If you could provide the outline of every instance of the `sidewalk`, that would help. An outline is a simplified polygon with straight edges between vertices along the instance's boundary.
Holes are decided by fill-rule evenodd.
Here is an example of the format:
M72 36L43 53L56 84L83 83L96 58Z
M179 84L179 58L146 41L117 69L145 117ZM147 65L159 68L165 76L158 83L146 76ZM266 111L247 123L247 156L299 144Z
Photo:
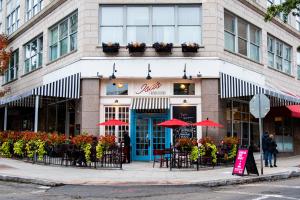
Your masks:
M152 162L136 162L123 165L123 170L115 169L92 169L65 167L39 165L27 163L20 161L9 159L0 158L0 180L34 183L44 185L82 184L87 185L143 185L184 185L189 184L207 186L226 185L231 184L246 183L265 180L270 180L281 179L300 175L300 156L294 156L296 157L280 158L278 162L279 167L275 168L264 168L264 176L258 176L254 175L241 177L232 175L232 167L201 168L199 171L182 169L182 170L175 169L171 171L167 168L159 168L157 163L155 168L152 168ZM258 169L260 172L260 166L258 165Z

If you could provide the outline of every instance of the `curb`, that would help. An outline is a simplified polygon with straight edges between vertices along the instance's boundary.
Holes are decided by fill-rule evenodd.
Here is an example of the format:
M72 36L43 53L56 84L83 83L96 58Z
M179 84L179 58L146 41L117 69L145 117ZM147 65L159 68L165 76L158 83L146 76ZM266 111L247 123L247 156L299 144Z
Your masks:
M54 182L46 180L37 179L29 178L18 177L14 176L0 175L0 181L14 182L18 183L33 184L45 186L55 187L60 186L66 185L64 183Z
M240 177L240 179L225 179L209 181L194 183L185 183L181 184L175 183L173 184L169 182L170 183L164 184L160 183L156 184L152 182L150 183L131 183L129 182L125 184L112 183L108 184L99 184L99 186L102 185L108 186L111 185L120 185L118 186L127 185L132 185L130 186L139 185L149 185L147 186L156 185L166 185L170 186L174 185L179 186L191 186L212 187L216 187L233 185L242 184L246 184L258 182L271 181L283 180L295 177L300 177L300 170L296 170L298 171L293 171L287 172L268 175L259 176L255 177ZM45 186L56 187L66 185L74 185L72 184L67 184L59 182L53 182L53 181L37 179L29 178L18 177L14 176L0 175L0 181L4 181L20 183L31 184L35 184ZM90 184L86 183L88 184L78 184L81 185L93 185L95 184Z

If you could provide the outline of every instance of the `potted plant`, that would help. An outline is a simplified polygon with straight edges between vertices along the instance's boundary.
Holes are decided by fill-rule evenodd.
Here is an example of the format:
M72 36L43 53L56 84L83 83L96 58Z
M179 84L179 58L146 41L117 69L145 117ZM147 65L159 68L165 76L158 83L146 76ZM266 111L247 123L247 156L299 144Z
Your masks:
M187 53L189 52L194 53L198 52L199 47L200 48L198 44L196 43L183 43L182 45L181 43L182 51L182 52Z
M212 139L213 138L207 137L205 137L199 140L200 146L200 155L206 164L209 161L207 160L211 160L211 164L214 166L217 162L217 148Z
M197 146L197 141L195 139L191 138L179 138L176 143L175 146L178 150L184 152L189 152L187 153L191 152L192 148L195 146Z
M146 44L145 43L133 42L131 43L127 43L129 44L125 47L129 50L129 53L141 53L145 52L146 46Z
M160 53L161 52L171 53L173 47L173 43L166 43L160 42L162 43L157 42L153 44L153 48L154 48L156 52Z
M222 141L221 142L222 148L224 152L224 160L229 161L235 160L234 159L237 153L238 143L239 145L239 139L236 137L224 137Z
M103 52L108 53L118 53L119 51L120 46L119 43L114 43L108 42L110 43L102 43L103 51Z

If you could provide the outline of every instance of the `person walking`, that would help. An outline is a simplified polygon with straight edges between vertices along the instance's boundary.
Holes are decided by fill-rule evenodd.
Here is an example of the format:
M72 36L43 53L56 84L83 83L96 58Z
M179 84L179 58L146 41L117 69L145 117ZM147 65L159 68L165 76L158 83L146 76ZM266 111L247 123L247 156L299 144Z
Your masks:
M273 139L272 140L273 135L272 134L266 139L267 151L267 158L269 166L270 167L272 168L273 167L272 163L272 159L274 150L274 146Z
M277 161L277 155L278 151L277 148L277 144L275 140L274 135L271 134L269 137L270 137L270 142L269 146L270 145L269 147L271 155L272 156L273 156L274 163L274 167L277 167L276 163ZM272 167L272 166L273 165L269 166Z
M125 162L130 163L130 159L131 161L130 156L131 158L130 153L130 138L128 132L125 132L124 135L124 144Z
M262 147L265 164L265 167L268 167L268 154L269 156L268 152L268 148L267 143L269 136L268 132L265 132L263 136L262 137Z

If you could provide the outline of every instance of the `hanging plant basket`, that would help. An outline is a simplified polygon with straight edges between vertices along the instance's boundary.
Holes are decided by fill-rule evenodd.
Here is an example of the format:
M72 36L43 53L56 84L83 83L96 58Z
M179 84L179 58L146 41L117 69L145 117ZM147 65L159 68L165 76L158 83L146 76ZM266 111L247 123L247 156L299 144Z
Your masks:
M161 52L170 53L172 52L173 44L174 43L159 43L157 42L153 44L153 48L154 48L156 52L161 53Z
M108 53L118 53L119 51L120 46L119 43L103 43L102 42L103 52Z
M197 53L199 48L200 48L198 44L196 43L190 43L186 44L188 43L183 43L182 45L181 43L182 51L182 52L187 53Z
M128 43L127 47L126 47L129 51L129 53L141 53L145 52L146 46L146 44L144 43L140 43L135 42L131 43Z

